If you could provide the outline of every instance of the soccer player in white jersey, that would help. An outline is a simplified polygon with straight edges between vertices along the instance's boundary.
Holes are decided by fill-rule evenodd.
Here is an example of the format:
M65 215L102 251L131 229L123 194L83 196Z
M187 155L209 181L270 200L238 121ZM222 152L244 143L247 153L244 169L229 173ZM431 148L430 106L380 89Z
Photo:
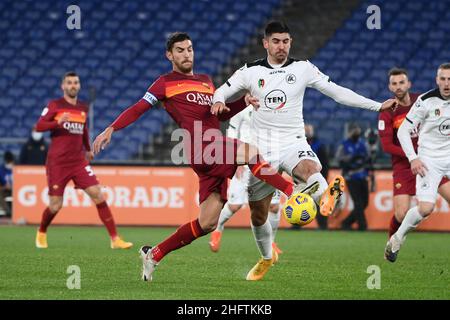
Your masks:
M237 170L230 183L228 190L228 201L224 206L221 212L216 230L211 233L211 237L209 243L210 249L214 252L218 252L220 248L221 240L225 224L234 214L242 208L244 204L248 203L248 196L247 192L248 182L250 175L250 169L246 166L240 166ZM250 123L253 106L249 106L230 119L229 126L227 130L227 135L232 138L235 138L248 143L250 140ZM275 263L278 259L278 254L282 253L274 240L276 232L278 228L280 219L280 201L281 193L276 189L272 198L269 208L269 220L272 230L272 244L274 259Z
M231 111L224 104L228 97L232 97L236 92L247 91L260 101L256 105L257 110L252 114L251 129L252 138L267 161L273 166L306 183L309 193L320 206L320 212L324 215L331 214L345 185L343 177L337 176L329 185L320 173L321 163L306 141L303 116L303 98L306 87L314 88L344 105L378 111L392 107L396 103L392 98L382 104L361 96L350 90L334 83L309 61L299 61L288 57L292 41L288 27L284 23L275 21L266 25L263 45L267 52L267 58L247 64L236 72L215 92L211 109L213 115ZM268 209L274 190L271 186L259 182L251 175L248 189L252 228L258 247L262 257L246 276L247 280L261 280L272 264L271 236L272 230L267 219Z
M418 202L418 206L409 209L397 232L393 234L387 244L385 257L388 261L395 262L399 251L406 238L407 233L414 229L427 217L431 214L434 209L437 197L439 184L444 176L450 178L450 63L445 63L438 67L436 81L438 87L420 96L408 113L397 134L400 143L411 165L411 170L416 176L416 195ZM411 131L418 129L419 138L418 143L418 153L415 152L411 138Z

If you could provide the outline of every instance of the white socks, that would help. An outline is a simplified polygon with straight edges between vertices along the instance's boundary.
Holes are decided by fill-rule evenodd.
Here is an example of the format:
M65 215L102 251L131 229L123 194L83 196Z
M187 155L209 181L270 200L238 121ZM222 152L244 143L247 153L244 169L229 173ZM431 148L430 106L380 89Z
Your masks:
M417 205L416 207L410 208L407 213L401 225L396 233L396 234L400 240L403 240L408 232L416 228L420 222L424 219L418 210L418 209Z
M252 229L255 239L256 243L261 254L263 258L267 260L272 258L272 228L268 218L263 225L259 226L255 226L251 224Z
M320 172L319 172L310 176L307 180L307 184L308 186L317 181L319 182L319 188L316 192L311 195L315 202L318 203L320 202L320 199L322 195L326 190L328 188L328 184L327 182Z
M232 217L234 213L230 210L228 203L226 203L223 208L220 214L220 215L217 228L215 229L218 231L223 232L224 228L224 224Z
M272 232L272 240L274 243L275 239L276 233L279 226L280 220L280 211L276 212L271 212L269 211L268 215L268 219L271 226Z

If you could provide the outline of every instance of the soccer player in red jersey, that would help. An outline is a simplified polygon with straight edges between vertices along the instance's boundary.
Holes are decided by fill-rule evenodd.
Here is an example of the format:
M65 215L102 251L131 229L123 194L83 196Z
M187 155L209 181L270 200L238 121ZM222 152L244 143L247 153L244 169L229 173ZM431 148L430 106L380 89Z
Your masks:
M80 81L78 75L74 72L68 72L63 77L61 87L65 95L61 98L50 101L48 105L43 111L35 127L36 131L42 132L50 130L52 140L47 157L46 166L48 185L49 205L43 213L40 227L36 236L36 248L47 248L47 228L62 207L65 187L69 181L73 180L76 188L83 189L90 197L95 204L100 218L106 227L111 239L111 249L126 249L132 247L132 243L123 241L117 232L112 214L102 194L98 181L89 164L94 156L90 146L88 129L86 125L88 112L88 105L78 100L77 96L80 89Z
M174 234L154 247L143 246L140 251L143 264L142 280L151 282L153 270L165 255L190 243L194 240L212 231L216 228L219 216L223 206L227 199L227 179L233 176L238 166L248 164L253 174L260 179L265 181L289 196L293 194L293 184L285 179L260 156L256 147L232 138L224 137L219 130L220 124L219 120L226 120L245 108L247 104L252 102L252 97L248 95L228 105L231 111L221 118L211 114L210 109L212 99L215 89L211 79L208 75L193 73L194 52L189 34L177 32L170 36L166 45L166 58L172 62L173 71L160 77L151 85L143 98L138 102L126 110L102 133L94 140L94 153L98 152L109 144L113 132L126 127L132 123L159 101L163 102L165 109L190 139L185 139L189 164L199 177L199 193L200 213L198 218L179 227ZM219 157L212 162L204 158L212 149L226 157L226 161L221 163ZM214 132L216 140L212 141L206 137ZM196 136L202 136L200 145L196 145Z
M380 113L378 126L381 143L383 150L392 155L393 181L394 207L394 213L389 225L389 238L397 231L407 212L410 207L411 197L416 194L416 176L412 173L410 164L401 146L397 137L397 131L404 120L407 114L419 96L420 94L410 93L411 83L408 78L408 72L404 69L398 68L394 68L389 71L389 89L394 95L397 102L397 108L386 110ZM448 178L443 178L438 192L448 201L450 200L450 184ZM412 140L414 145L415 150L417 150L418 137L415 133Z

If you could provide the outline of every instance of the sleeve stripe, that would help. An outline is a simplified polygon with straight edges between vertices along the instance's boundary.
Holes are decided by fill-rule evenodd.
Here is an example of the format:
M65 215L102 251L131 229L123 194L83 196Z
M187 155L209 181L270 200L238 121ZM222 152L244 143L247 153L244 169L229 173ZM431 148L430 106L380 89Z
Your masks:
M236 127L230 124L229 123L229 127L234 128L232 129L236 129Z
M414 124L410 119L407 118L409 117L405 117L405 118L409 123Z
M146 92L146 93L143 98L145 100L151 104L154 105L158 102L158 100L154 95L149 92Z
M230 85L229 81L226 81L226 84L230 87L231 87L231 83Z

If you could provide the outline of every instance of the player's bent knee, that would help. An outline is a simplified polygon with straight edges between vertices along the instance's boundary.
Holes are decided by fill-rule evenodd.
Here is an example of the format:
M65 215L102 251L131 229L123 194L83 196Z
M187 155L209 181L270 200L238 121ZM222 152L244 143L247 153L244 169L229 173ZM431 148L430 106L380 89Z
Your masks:
M251 215L251 221L253 226L259 226L263 225L266 221L267 219L267 215L263 214L262 213L258 211L252 210Z
M61 210L62 206L62 201L61 203L57 202L59 203L50 203L49 205L49 209L52 214L56 214Z
M407 206L398 206L400 207L395 207L394 212L395 218L396 216L397 221L401 222L404 218L406 215L409 209L409 207Z
M425 202L420 202L418 208L419 213L424 217L426 217L430 215L433 211L435 206L433 203Z
M300 178L305 181L312 175L321 171L322 168L320 164L316 162L311 160L306 159L301 161L300 161L294 169L293 171L294 175L298 176Z
M93 186L86 189L85 190L85 191L90 197L94 202L96 205L105 201L104 197L99 186Z
M205 223L199 222L200 226L204 233L209 233L213 231L217 228L217 222L213 223L215 222L208 221L210 222L203 222Z
M228 204L230 210L234 213L235 213L242 208L242 205L234 205Z

